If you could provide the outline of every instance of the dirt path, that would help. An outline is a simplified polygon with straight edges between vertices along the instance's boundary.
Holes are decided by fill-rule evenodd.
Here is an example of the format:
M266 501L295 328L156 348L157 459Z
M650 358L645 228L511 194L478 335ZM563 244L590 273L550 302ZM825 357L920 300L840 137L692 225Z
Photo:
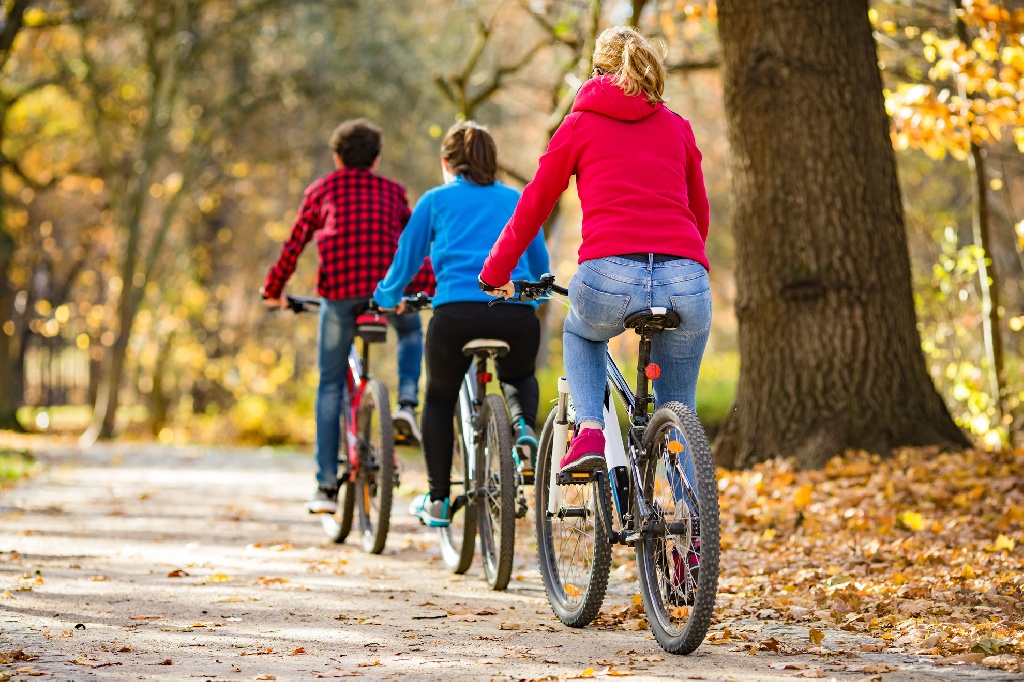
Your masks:
M555 620L547 604L525 524L513 582L505 594L488 591L478 564L465 576L452 576L442 565L434 536L403 512L408 499L397 501L387 551L379 557L365 555L351 543L341 546L325 544L318 523L301 509L312 480L310 456L253 449L173 448L142 444L125 444L88 449L39 452L45 471L27 484L0 492L0 658L21 648L27 657L0 666L0 679L298 680L358 676L371 679L520 680L628 675L635 680L780 680L817 675L840 680L902 680L1020 679L976 666L938 667L913 656L853 653L864 637L826 630L825 647L852 653L845 657L784 656L763 650L755 656L707 643L689 657L666 656L646 631L590 628L570 631ZM807 628L736 621L727 626L752 637L806 642ZM636 589L635 582L613 574L606 606L628 606ZM424 486L423 474L414 466L405 471L403 494ZM848 668L884 663L899 669L886 674ZM770 664L790 663L808 666L780 671Z

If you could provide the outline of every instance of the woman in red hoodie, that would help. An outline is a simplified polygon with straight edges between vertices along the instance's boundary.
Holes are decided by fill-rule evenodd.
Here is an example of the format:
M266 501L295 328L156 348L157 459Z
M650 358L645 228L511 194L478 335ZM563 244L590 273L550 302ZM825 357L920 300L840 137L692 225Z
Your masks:
M705 245L709 222L709 207L701 169L701 157L690 123L664 106L665 71L661 55L635 29L619 26L604 30L595 46L593 77L581 87L572 109L553 136L532 182L526 186L514 213L492 249L480 275L481 285L506 299L515 294L509 275L574 174L583 212L579 268L569 285L570 309L563 331L564 364L575 411L577 433L560 465L563 470L585 471L600 468L604 464L603 403L606 380L604 359L608 340L624 332L623 321L630 313L658 305L674 310L681 318L680 328L657 335L652 344L652 359L663 371L653 383L657 404L678 400L695 410L696 382L711 323L711 301Z

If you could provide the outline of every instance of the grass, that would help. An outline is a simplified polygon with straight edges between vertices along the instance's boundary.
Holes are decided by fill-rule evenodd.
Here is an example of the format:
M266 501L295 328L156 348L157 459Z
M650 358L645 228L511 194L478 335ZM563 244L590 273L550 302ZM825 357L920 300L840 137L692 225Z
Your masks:
M0 449L0 487L6 487L31 475L36 468L38 462L26 451L6 449Z

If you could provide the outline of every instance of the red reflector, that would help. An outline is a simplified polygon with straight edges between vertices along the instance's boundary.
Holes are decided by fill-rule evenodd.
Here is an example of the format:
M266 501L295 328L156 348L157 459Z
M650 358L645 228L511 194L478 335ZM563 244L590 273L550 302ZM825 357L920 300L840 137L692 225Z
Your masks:
M491 382L492 378L492 374L488 372L477 373L477 379L479 383L487 383Z
M661 369L656 363L651 363L646 366L645 370L645 374L648 379L655 380L659 378L661 373Z

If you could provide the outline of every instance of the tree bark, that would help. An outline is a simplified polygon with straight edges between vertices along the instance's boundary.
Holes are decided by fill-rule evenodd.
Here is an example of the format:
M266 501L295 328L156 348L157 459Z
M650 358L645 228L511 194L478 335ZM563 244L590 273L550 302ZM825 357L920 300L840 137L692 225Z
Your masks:
M18 397L12 364L12 352L13 330L0 328L0 429L22 430L16 416ZM14 292L9 282L8 271L15 249L14 241L0 226L0 326L13 320L14 304ZM0 197L0 211L2 211L3 197Z
M733 225L736 246L737 314L742 369L734 406L716 441L716 459L725 466L744 467L774 456L793 456L802 467L817 467L851 447L885 454L895 446L937 444L963 447L967 443L928 376L917 329L901 200L866 0L720 0L718 18L724 60L725 100L731 154Z

